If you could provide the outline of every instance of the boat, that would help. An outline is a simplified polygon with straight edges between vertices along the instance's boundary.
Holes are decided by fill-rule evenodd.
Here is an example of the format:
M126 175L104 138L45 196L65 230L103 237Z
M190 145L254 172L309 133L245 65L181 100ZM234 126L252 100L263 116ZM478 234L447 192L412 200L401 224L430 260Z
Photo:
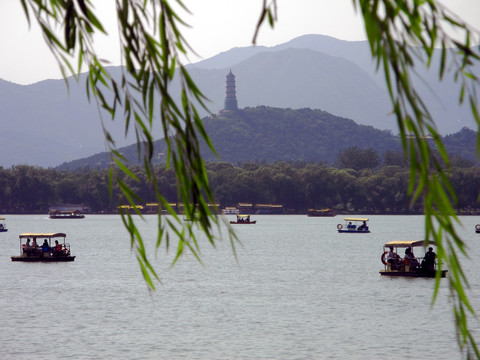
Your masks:
M20 256L11 256L11 261L32 262L65 262L74 261L75 257L71 255L70 248L70 244L66 242L66 233L24 233L19 235L20 245ZM43 244L37 242L43 240Z
M340 224L337 225L337 229L339 233L370 233L369 226L368 228L367 222L370 220L367 218L344 218L345 223L344 225Z
M54 219L83 219L85 216L78 210L61 211L57 210L51 210L49 213L49 218Z
M239 209L238 209L235 207L224 207L226 208L222 209L222 214L224 215L228 215L232 214L236 215L239 214Z
M418 240L411 240L407 241L391 241L384 244L383 249L384 250L381 256L381 260L385 268L379 272L381 275L390 276L415 277L428 277L433 278L437 276L438 270L436 260L436 255L433 251L433 246L436 244L432 241ZM398 253L398 249L405 249L405 256L403 259ZM447 270L441 270L439 276L443 278L446 277ZM416 257L413 250L418 251L421 249L421 257ZM426 250L426 246L429 246L428 251ZM388 256L391 251L392 255ZM420 261L417 259L424 259Z
M8 230L6 226L5 219L4 217L0 217L0 232L7 232Z
M237 221L230 221L230 224L256 224L256 220L252 221L251 222L250 215L248 214L238 214L236 220Z
M332 209L326 208L328 209L309 209L307 212L307 216L310 217L334 217L335 215L335 213L333 209Z
M475 227L475 231L476 233L480 233L480 224L477 224Z

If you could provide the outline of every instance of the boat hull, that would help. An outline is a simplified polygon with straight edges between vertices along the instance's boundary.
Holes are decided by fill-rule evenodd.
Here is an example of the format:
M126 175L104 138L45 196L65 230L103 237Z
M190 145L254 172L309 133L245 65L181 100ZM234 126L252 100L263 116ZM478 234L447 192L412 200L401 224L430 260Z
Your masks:
M407 277L416 277L431 278L435 278L436 276L436 272L434 271L429 272L401 271L396 271L382 270L381 269L380 274L386 276ZM445 278L448 270L442 270L441 273L441 278Z
M370 233L370 230L359 230L361 231L355 230L350 230L338 229L338 232L341 233Z
M58 216L52 215L54 216L49 216L50 219L82 219L86 217L84 215L68 216Z
M234 221L230 221L230 224L240 224L244 225L249 224L256 224L256 220L248 222L240 222Z
M11 256L11 260L15 262L69 262L74 261L75 257L76 256L70 256L50 257L33 257Z
M0 229L0 232L6 232L9 230L7 229Z

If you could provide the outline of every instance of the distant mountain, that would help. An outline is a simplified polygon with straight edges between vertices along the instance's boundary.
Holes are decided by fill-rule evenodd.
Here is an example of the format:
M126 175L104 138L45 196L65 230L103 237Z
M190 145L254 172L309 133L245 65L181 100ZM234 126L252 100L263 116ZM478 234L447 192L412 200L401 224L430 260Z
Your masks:
M55 166L64 161L72 160L105 150L105 142L98 110L95 104L88 103L84 90L83 81L78 84L70 80L69 94L63 80L47 80L28 86L20 85L0 80L0 152L1 156L0 166L9 166L17 164L37 165L47 167ZM99 111L103 113L105 127L110 130L119 141L120 146L130 144L135 140L132 136L129 140L123 140L123 125L121 121L112 122L106 113Z
M191 75L210 100L208 104L211 113L216 114L223 108L225 93L225 77L231 69L236 76L237 95L239 108L254 107L259 105L296 109L304 108L319 109L340 117L352 119L357 123L396 132L396 121L390 113L391 106L383 84L382 75L375 72L375 68L370 56L367 42L348 42L320 35L306 35L272 48L260 47L236 48L190 66ZM94 104L89 104L85 94L85 80L82 76L78 84L69 78L69 96L63 80L48 80L27 86L23 86L0 80L0 155L0 166L8 167L15 164L26 164L50 167L104 151L105 147L100 114L103 118L103 126L112 133L117 142L117 148L134 142L133 131L129 132L126 139L123 121L111 121L106 113ZM416 70L425 77L425 82L418 82L442 133L447 134L455 133L465 126L475 127L468 106L458 107L458 92L455 85L450 81L438 84L436 71ZM121 68L110 68L113 74L119 73ZM178 90L178 83L172 85L172 90ZM209 112L203 111L200 116L208 116ZM160 139L160 130L154 130Z
M401 151L400 139L388 131L376 129L370 126L360 125L349 119L337 117L324 111L305 108L296 110L259 106L236 111L227 111L203 119L204 126L219 156L215 157L204 145L202 152L205 161L220 161L233 163L252 162L302 161L309 162L325 162L332 165L336 159L338 153L349 146L356 146L360 148L373 148L382 156L387 150ZM471 160L475 160L476 133L471 130L464 129L457 133L444 138L448 151ZM103 152L90 157L65 163L59 166L58 170L94 169L108 167L110 163L110 153ZM136 144L119 149L132 165L139 164ZM155 142L155 154L154 163L160 163L165 160L166 148L164 140Z
M270 52L275 52L288 49L308 49L335 57L339 57L347 60L357 65L368 74L375 73L375 64L371 56L369 45L367 41L346 41L323 35L312 34L297 37L285 43L270 47L261 46L239 47L221 53L210 58L196 63L191 66L192 68L215 69L224 69L229 68L259 53ZM378 76L379 84L384 87L383 77Z
M375 118L368 121L369 115L358 117L354 114L348 113L349 109L346 105L343 110L338 111L337 106L321 103L321 99L328 95L318 90L309 83L305 83L305 93L309 90L318 95L316 101L304 105L313 108L318 108L340 116L351 118L361 124L369 124L381 129L389 129L397 131L395 121L391 116L387 116L383 109L390 113L391 106L385 85L383 71L377 71L375 63L372 59L368 41L345 41L322 35L311 34L298 37L286 43L271 47L246 47L233 49L192 65L196 70L204 69L208 70L225 69L225 75L230 68L237 76L237 69L242 62L258 54L265 53L274 53L289 49L307 49L336 58L342 58L357 66L370 78L366 86L371 87L370 81L374 82L382 94L374 99L378 106ZM454 82L454 76L449 65L442 81L438 80L438 71L441 58L441 50L437 50L432 62L431 69L427 69L420 65L416 67L412 77L431 113L441 134L445 135L457 132L464 127L477 128L468 104L458 105L460 90L460 85ZM243 106L254 106L260 104L272 106L278 106L277 104L268 102L252 102L251 97L243 98L246 94L239 91L239 103ZM286 99L281 99L286 101L280 106L296 108ZM218 96L214 102L219 109L223 104ZM338 94L332 92L331 97L345 98L342 93ZM447 57L448 64L452 62L451 53ZM480 66L477 65L475 73L480 72ZM305 68L306 72L310 72L313 68ZM241 76L238 76L238 81L242 80ZM418 59L412 59L418 64Z

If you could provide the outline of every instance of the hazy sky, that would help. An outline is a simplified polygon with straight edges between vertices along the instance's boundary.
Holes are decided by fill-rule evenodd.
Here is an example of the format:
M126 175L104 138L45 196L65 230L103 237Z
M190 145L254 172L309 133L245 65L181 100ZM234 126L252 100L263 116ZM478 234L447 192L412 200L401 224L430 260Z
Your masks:
M263 0L183 0L193 14L185 14L185 20L191 25L192 29L186 29L184 33L191 46L204 59L235 47L250 46L261 6ZM345 40L365 40L362 18L355 13L351 0L278 0L278 20L273 31L266 25L262 29L256 45L272 46L283 43L303 34L322 34ZM29 29L19 0L0 0L0 78L20 84L27 84L50 78L60 78L55 60L50 54L36 26ZM444 0L443 3L473 25L480 29L480 0ZM115 26L115 0L93 0L100 18L110 33L114 34ZM102 56L107 57L117 64L118 50L112 36L109 40L97 39L98 49L102 50ZM200 58L192 58L195 62Z

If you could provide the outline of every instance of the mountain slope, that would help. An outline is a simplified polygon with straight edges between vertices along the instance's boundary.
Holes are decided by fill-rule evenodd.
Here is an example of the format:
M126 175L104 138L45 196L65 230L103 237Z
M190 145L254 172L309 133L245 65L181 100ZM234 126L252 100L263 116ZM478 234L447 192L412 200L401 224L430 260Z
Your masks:
M295 110L260 106L237 111L228 111L203 119L204 126L219 156L217 157L203 145L202 152L205 161L220 161L233 163L254 161L263 162L289 161L324 162L332 164L335 160L338 152L349 146L357 146L361 148L374 148L382 155L386 150L400 150L399 139L387 131L382 131L369 126L359 125L352 120L338 117L321 110L312 110L307 108ZM109 153L102 153L87 158L65 163L58 167L59 170L72 170L84 168L98 168L110 166ZM133 164L139 164L136 151L136 146L132 145L118 150ZM164 161L162 154L166 153L164 141L156 141L155 146L156 156L154 160L158 163Z
M280 161L324 162L333 165L338 153L348 147L355 146L359 148L373 148L382 156L386 151L401 151L400 139L388 131L379 130L370 126L360 125L349 119L337 117L324 111L305 108L296 110L260 106L236 111L226 111L203 119L204 126L218 154L217 158L204 144L202 148L203 160L213 162L217 161L233 163L252 162L265 162L270 163ZM444 138L447 151L452 155L457 155L470 161L476 161L475 148L477 133L465 128L460 131ZM60 170L71 170L103 168L110 166L110 153L103 152L86 158L64 163L57 168ZM131 165L139 164L136 144L118 149ZM154 163L158 164L165 161L166 147L164 141L156 141Z

